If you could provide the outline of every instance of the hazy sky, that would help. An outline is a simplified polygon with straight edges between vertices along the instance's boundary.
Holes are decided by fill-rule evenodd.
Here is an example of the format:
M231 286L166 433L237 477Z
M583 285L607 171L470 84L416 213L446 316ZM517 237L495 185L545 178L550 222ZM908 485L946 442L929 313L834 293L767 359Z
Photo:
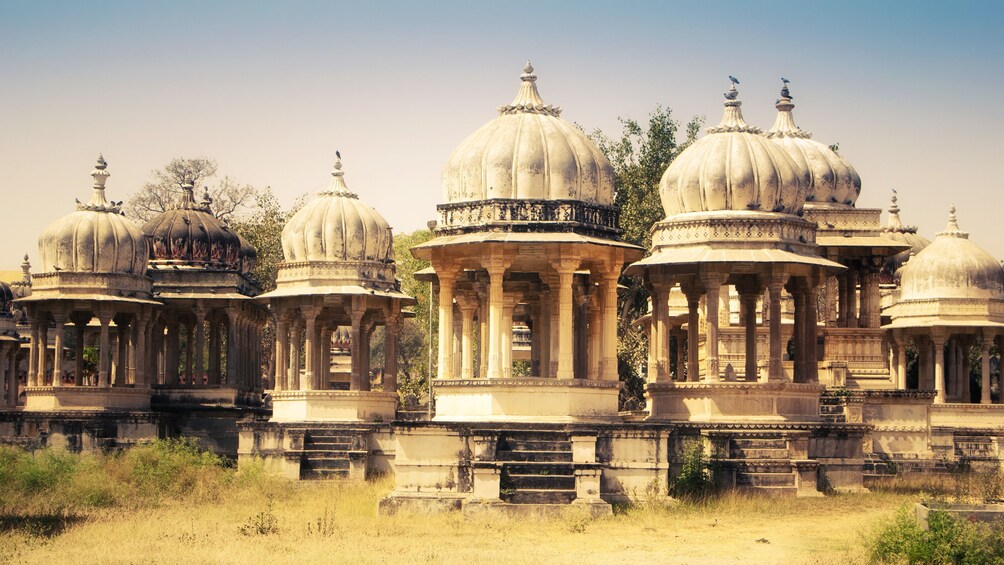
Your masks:
M597 2L249 2L53 2L0 1L0 269L15 269L26 250L37 263L37 236L46 225L73 210L74 198L87 199L95 157L102 151L109 163L108 198L124 200L173 157L207 156L218 160L220 171L241 182L273 187L283 204L327 186L335 149L342 150L347 184L384 215L399 234L423 227L441 200L440 171L454 147L515 96L524 60L532 59L544 101L564 107L563 117L587 128L619 133L618 117L644 118L657 105L667 106L682 122L698 114L717 124L729 74L738 76L746 121L766 129L772 125L781 75L792 81L796 122L825 144L836 143L864 179L859 207L887 207L892 188L899 189L903 220L930 237L944 227L949 203L957 204L961 227L994 256L1004 257L1004 183L1001 179L1004 73L1004 3L998 2Z

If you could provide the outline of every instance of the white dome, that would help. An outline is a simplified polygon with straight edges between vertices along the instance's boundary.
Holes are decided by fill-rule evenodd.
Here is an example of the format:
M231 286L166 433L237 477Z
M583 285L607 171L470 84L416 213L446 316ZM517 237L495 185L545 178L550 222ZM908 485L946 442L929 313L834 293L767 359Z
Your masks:
M743 119L734 83L726 96L724 116L720 124L707 130L708 134L683 151L668 167L660 182L660 195L667 218L682 213L714 211L743 211L750 210L796 214L802 210L809 182L809 175L806 169L797 166L782 148L762 135L759 129L748 125Z
M560 109L544 103L537 90L532 65L526 64L519 93L511 104L498 108L499 116L476 131L461 143L450 156L443 173L443 196L447 203L466 202L493 199L523 199L574 200L608 206L613 204L613 170L608 160L593 142L576 126L560 118Z
M376 210L360 201L357 195L349 191L345 184L340 159L335 164L331 185L310 201L291 218L282 230L281 239L284 258L287 263L302 262L369 262L392 263L394 258L392 231L388 223Z
M91 174L94 180L92 198L87 204L77 203L77 210L51 224L39 236L40 273L64 272L144 275L149 254L148 242L141 228L123 216L119 203L109 203L105 197L105 183L109 173L105 170L108 164L99 156L95 170Z
M960 230L956 220L954 205L950 212L948 225L945 231L938 233L935 240L907 262L901 271L901 286L900 301L917 300L960 299L1004 299L1004 269L996 259L970 240L967 233Z
M806 203L821 206L853 207L860 193L861 187L861 178L849 162L824 144L811 139L811 133L802 130L795 125L792 115L793 104L786 84L781 91L781 97L776 106L778 113L773 128L765 135L783 148L799 167L808 171L810 178L810 184L806 197Z

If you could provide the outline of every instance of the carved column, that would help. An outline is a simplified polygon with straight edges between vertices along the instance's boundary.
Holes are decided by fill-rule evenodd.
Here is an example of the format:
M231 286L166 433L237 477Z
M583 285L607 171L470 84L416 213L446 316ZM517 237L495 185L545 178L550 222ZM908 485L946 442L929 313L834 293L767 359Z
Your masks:
M579 258L563 258L552 265L558 275L558 302L559 306L558 349L558 356L557 379L574 379L574 361L572 320L574 271L579 265Z
M668 297L670 285L661 280L653 280L651 285L652 311L651 332L649 349L649 382L664 382L669 380L668 344L669 340L668 311Z
M209 384L214 385L219 385L221 378L221 362L222 354L221 350L220 317L218 313L214 313L210 316L209 357Z
M201 386L208 381L204 380L205 370L205 322L206 312L204 308L199 307L195 309L195 340L194 344L195 350L193 371L194 379L194 383Z
M318 356L318 367L317 390L326 390L330 388L331 378L331 348L332 336L334 332L334 327L325 325L320 331L320 342ZM385 345L388 343L385 336Z
M617 336L618 315L617 294L617 287L620 271L621 263L612 264L604 274L601 282L602 304L602 346L603 354L600 367L601 379L608 381L618 381Z
M109 325L112 319L112 315L108 313L99 313L98 316L100 323L99 352L98 377L98 387L109 387L111 383L110 378L110 330Z
M934 382L936 395L934 401L935 404L941 404L945 403L945 368L944 347L946 339L945 335L938 333L932 333L931 338L931 346L934 351Z
M897 336L895 341L896 343L897 388L901 390L907 390L907 376L906 365L907 363L906 352L908 341L907 337L900 332L896 332ZM918 380L918 389L919 387L919 378Z
M990 361L990 356L989 352L994 336L985 330L981 337L980 347L981 353L981 404L991 404Z
M303 324L298 312L295 308L290 311L290 335L289 358L286 383L287 390L300 390L300 369L301 347L303 331Z
M289 333L288 319L284 312L280 312L276 317L275 348L276 346L273 379L273 386L276 391L288 390L287 380L288 374L287 370L288 362Z
M40 324L39 333L39 343L37 367L38 372L37 381L40 387L48 385L47 371L48 341L48 319L43 319L44 321Z
M602 316L601 299L595 292L590 294L587 305L589 322L588 323L588 344L587 349L588 365L587 378L590 380L598 380L602 379L601 367L602 361Z
M741 304L744 317L743 321L745 332L745 381L758 381L757 368L757 337L756 306L757 298L762 290L761 288L751 289L744 288L741 292L740 297Z
M376 324L371 321L364 320L362 326L360 333L362 341L359 348L360 374L360 391L371 391L371 380L370 376L371 368L371 336Z
M452 370L454 366L453 359L454 348L453 343L453 316L454 284L456 277L455 271L448 267L436 268L439 281L439 302L438 306L439 320L439 344L438 379L448 379L453 377Z
M501 354L502 342L503 292L503 277L507 265L500 257L492 256L483 264L488 271L489 279L488 307L489 311L489 335L487 349L488 360L487 371L487 377L491 379L502 378L502 358Z
M75 339L74 364L75 384L79 386L84 384L83 376L84 358L85 334L86 324L90 321L91 315L88 314L84 315L79 315L73 319Z
M719 311L721 282L721 276L714 274L701 276L701 282L705 289L707 322L706 333L706 357L705 370L702 382L719 382L719 361L718 357L719 347Z
M41 324L37 320L33 320L31 324L31 332L29 348L29 363L27 383L29 387L39 386L37 363L38 363L38 354L40 335L41 335L40 328Z
M461 313L461 366L460 377L466 379L472 379L474 376L474 317L478 307L478 302L476 297L462 295L458 295L457 300Z
M353 297L353 301L350 312L351 320L350 338L351 340L351 364L352 368L351 373L350 390L357 391L363 390L362 358L363 340L363 317L366 311L366 307L363 302L364 298L360 297ZM442 349L442 341L439 348Z
M769 349L768 382L784 382L783 363L783 353L784 347L781 334L781 292L788 277L788 274L774 274L768 284L769 300L769 315L770 319L769 334Z
M314 391L317 362L317 336L316 332L317 328L316 324L319 308L313 307L303 307L300 309L304 320L304 333L305 337L304 354L304 374L301 380L299 390L304 391Z
M384 347L385 353L385 365L383 387L383 392L397 392L398 358L398 338L400 330L401 316L399 303L399 299L393 299L390 314L386 317L385 334L385 343Z
M63 368L64 356L63 352L64 346L65 322L65 318L58 315L54 317L55 329L53 373L52 386L57 387L63 386Z
M687 366L687 382L697 382L700 378L699 355L699 330L700 314L699 310L700 300L700 293L693 284L682 287L682 289L687 299L688 311L687 354L688 359Z
M540 339L538 347L539 362L538 365L538 376L543 377L550 377L551 349L550 341L551 335L551 294L549 290L543 290L539 294L540 298L538 314L534 321L534 326L533 331L539 335Z
M508 378L512 376L513 329L513 312L518 300L518 295L511 293L503 296L501 344L501 354L502 374L503 378Z

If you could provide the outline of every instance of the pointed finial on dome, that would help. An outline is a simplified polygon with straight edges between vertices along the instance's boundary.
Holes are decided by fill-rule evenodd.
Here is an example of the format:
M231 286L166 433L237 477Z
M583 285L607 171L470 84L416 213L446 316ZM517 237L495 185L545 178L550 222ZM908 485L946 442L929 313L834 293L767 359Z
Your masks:
M25 284L30 284L31 280L30 271L31 265L29 261L29 257L27 253L26 253L21 264L22 274L22 279Z
M91 200L86 204L77 204L78 210L87 209L101 211L112 208L111 204L106 200L104 192L107 179L111 174L106 171L107 163L100 153L91 174L93 181L93 190Z
M353 198L357 198L357 195L349 190L344 180L344 171L342 171L342 162L340 152L336 150L336 157L331 174L333 178L329 186L319 194L333 195Z
M736 86L740 81L735 77L730 75L729 78L731 82L730 88L724 95L726 99L724 104L725 108L722 120L718 126L712 127L707 129L708 133L725 133L730 132L753 133L761 133L760 129L749 125L744 121L740 108L742 103L738 98L738 91Z
M528 59L521 76L521 85L516 97L511 104L498 107L499 115L522 113L534 113L551 115L556 117L560 115L560 108L545 104L538 91L535 83L537 79L532 65Z
M945 230L936 234L937 237L955 237L964 239L968 239L969 235L968 232L963 232L960 228L958 224L956 212L956 208L953 203L949 209L949 213L948 222Z
M190 179L186 179L181 183L182 195L179 207L181 209L194 209L198 208L198 204L195 199L194 194L194 182Z
M889 217L887 228L902 228L902 223L899 215L900 209L898 206L898 198L896 190L892 190L891 204L888 209Z
M782 77L782 86L780 97L775 104L775 108L779 111L772 127L766 134L767 137L772 138L795 137L800 138L811 138L811 134L799 128L794 122L792 112L794 106L790 92L789 85L790 81Z

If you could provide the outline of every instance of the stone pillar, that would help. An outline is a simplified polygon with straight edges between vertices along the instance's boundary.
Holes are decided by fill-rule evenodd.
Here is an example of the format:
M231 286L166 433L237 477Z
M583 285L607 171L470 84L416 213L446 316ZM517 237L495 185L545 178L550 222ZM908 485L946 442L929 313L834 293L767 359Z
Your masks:
M304 375L301 380L299 390L304 391L310 391L315 389L315 379L317 364L317 351L318 341L316 321L319 309L315 307L304 307L300 309L304 320L305 343L304 348Z
M484 289L478 291L479 306L478 313L479 338L478 355L478 378L482 379L487 378L488 372L489 346L489 313L488 292Z
M111 383L110 378L110 330L109 325L112 319L111 315L107 313L99 313L98 316L100 323L99 352L98 375L98 387L109 387Z
M235 387L239 386L238 377L238 342L239 314L236 307L229 307L227 311L228 324L227 325L228 334L227 339L227 364L226 385Z
M535 325L532 331L539 334L540 339L538 347L538 351L539 359L537 376L544 377L550 377L551 347L550 343L551 333L551 294L549 290L544 290L539 293L540 298L538 314L534 321Z
M700 298L699 292L694 287L686 287L683 289L687 299L688 307L688 323L687 346L688 361L687 366L687 382L697 382L700 378L699 355L699 328L700 314L699 310Z
M300 390L300 370L301 346L303 331L303 324L296 310L292 308L290 326L290 335L289 358L286 383L287 390Z
M619 381L617 351L618 312L617 295L617 287L621 263L617 263L604 274L601 282L602 302L602 336L601 340L603 353L600 368L601 380L614 381Z
M65 318L60 316L54 318L55 327L53 371L52 386L57 387L61 387L64 383L63 378L64 348Z
M506 266L504 262L497 257L492 257L485 263L489 276L489 294L488 298L489 318L489 333L487 349L488 358L487 377L491 379L502 378L502 360L501 350L502 346L503 292L503 279Z
M669 380L669 351L668 296L671 286L664 281L653 281L651 286L652 308L652 316L649 358L649 382L665 382Z
M786 274L773 275L768 285L769 299L769 316L770 320L769 333L769 349L768 382L784 382L783 363L783 355L784 346L781 333L781 293L787 278Z
M461 378L468 379L474 378L474 318L478 305L476 298L468 296L458 296L457 298L461 313L461 369L460 374Z
M719 362L718 358L719 342L719 311L721 282L721 276L714 274L701 276L701 281L705 289L707 326L706 327L706 356L705 369L702 382L719 382Z
M273 384L274 390L279 391L288 390L288 384L289 340L289 328L288 319L284 311L276 316L275 348L276 347L273 378Z
M825 298L824 327L833 327L837 325L837 307L838 277L832 276L826 277L825 288Z
M369 322L364 322L361 329L361 343L359 348L360 374L360 391L371 391L370 369L371 357L371 344L370 339L375 325Z
M941 404L945 403L945 368L944 347L946 339L944 335L934 334L931 337L931 346L934 351L934 382L936 395L934 401L935 404Z
M990 356L989 352L993 339L992 335L985 331L982 336L980 344L981 356L981 404L991 404L990 361Z
M128 357L128 343L129 325L125 321L125 316L119 316L116 328L116 347L117 351L116 362L116 368L114 376L114 386L123 386L127 384L128 380L128 368L129 364Z
M37 380L39 386L45 386L49 384L47 374L48 335L48 320L41 322L39 329L39 348L37 352L38 358L36 365L38 373Z
M362 368L362 357L361 353L363 344L363 317L367 311L362 297L353 297L353 302L350 314L351 318L350 341L351 339L351 365L352 367L350 385L350 390L357 391L363 390L363 381L368 379L363 379ZM441 341L440 350L443 346Z
M575 377L573 366L574 362L572 317L573 299L573 288L574 272L579 264L578 258L564 258L554 265L559 278L558 289L559 319L558 336L559 340L558 347L558 356L557 379L571 379Z
M10 344L8 356L0 358L0 362L6 364L7 393L7 406L12 407L17 406L19 394L19 385L17 371L17 356L19 348L19 343L15 343Z
M802 281L793 280L789 284L789 291L793 298L794 304L793 343L794 348L793 371L793 382L798 383L807 382L806 377L806 297Z
M503 296L502 322L501 343L501 356L502 374L503 378L510 378L512 374L513 331L513 312L519 298L516 294L511 293Z
M179 325L175 314L173 313L168 316L165 340L166 341L165 364L165 384L170 385L174 385L178 384L179 374L179 349L180 344Z
M805 294L805 315L804 319L805 329L805 348L806 354L804 360L806 382L814 384L819 383L818 372L817 338L818 326L818 297L819 287L811 280Z
M130 376L129 383L136 387L147 386L146 377L145 363L144 359L146 354L145 341L146 330L149 319L149 315L145 313L136 315L130 325L129 346L129 358Z
M75 376L75 384L79 386L84 384L83 375L84 360L85 332L86 326L90 319L89 315L86 317L74 318L75 346L74 372Z
M968 335L963 341L960 341L958 355L960 367L959 374L960 386L960 390L962 394L962 402L968 403L972 403L971 386L969 352L970 345Z
M907 372L906 368L907 362L906 354L908 339L901 334L896 340L896 356L897 388L903 390L907 390ZM918 377L918 389L920 383Z
M590 380L599 380L603 378L600 369L602 362L602 310L600 297L594 292L589 295L589 299L587 304L588 314L588 336L587 355L588 363L587 378Z
M334 332L334 327L326 326L321 330L320 337L320 343L318 355L318 367L317 390L326 390L330 388L331 378L331 348L332 336ZM388 343L385 336L385 344Z
M754 382L758 380L757 369L757 337L756 306L757 298L761 290L744 289L740 296L740 300L744 317L743 321L745 332L745 380L749 382Z
M195 351L193 371L195 383L201 386L208 383L208 379L204 379L205 371L205 323L206 311L202 308L196 308L195 313L196 318L195 325L195 341L194 343Z
M555 273L548 276L548 283L550 290L550 296L548 317L549 337L548 335L549 351L548 356L549 360L548 369L548 376L555 379L557 376L559 340L560 316L560 308L558 292L559 278Z
M391 315L386 317L386 321L384 337L385 363L384 371L383 392L397 392L398 358L398 338L400 330L401 317L400 308L398 299L393 299ZM473 361L470 366L473 372Z
M209 374L209 383L213 385L219 385L221 378L221 363L222 353L221 349L220 320L218 315L215 314L210 317Z
M438 378L443 379L453 378L452 370L454 366L453 359L454 348L453 343L453 316L454 284L456 277L455 271L443 267L443 269L436 269L439 281L439 302L438 306L439 320L439 345Z

